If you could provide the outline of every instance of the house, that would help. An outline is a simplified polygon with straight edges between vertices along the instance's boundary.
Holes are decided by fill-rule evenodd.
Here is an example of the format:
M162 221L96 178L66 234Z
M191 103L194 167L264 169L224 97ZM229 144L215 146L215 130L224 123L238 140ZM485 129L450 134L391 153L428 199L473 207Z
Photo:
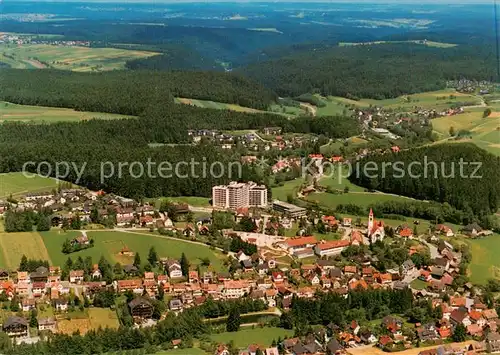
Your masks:
M401 267L402 269L402 275L408 275L415 272L416 270L415 266L412 260L410 258L403 263Z
M343 218L342 222L342 226L345 227L351 227L352 223L352 218Z
M199 281L199 276L197 271L193 270L191 270L190 272L189 270L188 277L189 283L198 283Z
M2 326L2 330L10 337L23 337L29 335L28 328L28 323L26 319L16 316L12 316L8 318L5 321Z
M322 241L315 246L314 248L316 255L321 256L319 257L326 256L337 255L339 254L350 245L350 241L348 240L335 240L333 241Z
M39 266L35 271L30 274L30 278L31 282L47 282L49 273L48 269L42 266Z
M223 292L223 296L227 299L234 299L243 297L249 290L248 283L242 280L234 281L230 280L232 281L225 281L224 283Z
M455 236L453 230L449 227L445 225L441 224L437 224L439 225L436 225L435 232L446 236L449 237ZM453 250L453 248L450 249Z
M357 267L355 266L350 266L348 265L344 267L344 274L348 276L351 276L357 273Z
M46 285L44 282L34 282L32 286L32 290L33 296L38 297L45 295Z
M59 298L54 300L54 304L57 311L66 311L68 308L68 301L65 299Z
M272 272L272 278L273 282L278 283L282 283L284 280L284 276L283 272L282 272L276 271L278 272Z
M457 324L461 323L466 327L470 326L472 323L468 315L465 311L458 309L456 309L451 312L450 316L450 320L453 325L457 325Z
M71 270L69 274L69 280L71 283L75 283L80 284L84 279L84 271L82 270Z
M376 342L377 341L377 337L371 332L368 330L364 330L366 331L361 332L359 336L361 341L365 343L366 344L372 344Z
M102 274L99 268L98 264L94 264L91 276L94 279L100 279L102 276Z
M154 309L153 305L146 299L142 297L138 297L129 302L128 305L130 310L130 314L135 318L145 319L149 319L152 317Z
M169 307L171 311L181 311L183 308L183 304L181 300L179 299L171 299L169 303Z
M500 334L492 332L487 335L486 340L487 349L488 353L493 353L500 352Z
M9 273L8 271L4 269L0 269L0 281L7 281L9 278Z
M182 270L181 266L179 262L175 260L169 260L167 263L167 270L170 278L173 279L177 278L181 278L183 277Z
M473 223L466 226L462 229L462 233L466 234L468 236L472 237L476 237L482 230L482 229L477 223Z
M17 276L18 283L23 283L27 284L30 283L30 278L28 273L24 271L18 271Z
M38 330L41 331L50 331L54 333L56 332L57 328L57 323L55 319L56 318L50 317L48 318L43 318L38 321Z
M413 232L410 228L406 227L400 228L398 233L400 237L412 239L413 237Z
M230 354L228 350L226 345L224 344L219 344L216 349L214 353L214 355L230 355Z
M23 311L24 312L29 312L30 310L35 309L36 305L35 299L31 298L25 298L27 299L23 299L21 303L21 307Z
M136 294L140 294L142 295L144 291L143 283L141 279L131 279L127 280L120 280L116 281L116 289L118 293L122 293L127 291L131 291Z

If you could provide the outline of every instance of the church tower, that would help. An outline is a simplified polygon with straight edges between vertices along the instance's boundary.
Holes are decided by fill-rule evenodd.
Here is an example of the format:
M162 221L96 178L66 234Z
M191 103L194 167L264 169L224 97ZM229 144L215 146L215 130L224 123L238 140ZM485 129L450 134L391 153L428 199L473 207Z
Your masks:
M370 209L368 220L368 236L370 236L372 232L374 225L374 217L372 209Z

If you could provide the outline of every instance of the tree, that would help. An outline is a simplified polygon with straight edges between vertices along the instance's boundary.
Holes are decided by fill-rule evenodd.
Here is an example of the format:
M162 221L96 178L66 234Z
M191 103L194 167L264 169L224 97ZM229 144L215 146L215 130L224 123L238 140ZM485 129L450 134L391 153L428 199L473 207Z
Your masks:
M459 323L455 328L454 333L453 331L453 336L452 338L454 342L462 342L466 340L466 330L465 326L461 323Z
M483 118L486 118L490 116L492 112L490 108L488 108L484 110L483 114Z
M141 267L141 261L140 254L137 252L136 251L134 258L133 265L137 267L139 270Z
M226 327L226 331L231 332L235 332L239 330L241 322L241 318L239 308L235 305L234 304L230 311L229 315L227 319Z
M186 253L182 253L180 261L181 269L182 269L182 273L184 276L188 276L189 272L189 269L190 265L188 260L185 254Z
M73 252L73 246L72 246L70 241L67 237L63 243L62 247L62 251L64 254L68 254L72 252Z
M30 319L29 324L30 328L37 328L38 326L37 314L37 310L36 309L32 309L30 313Z
M249 232L254 232L257 228L257 227L253 219L247 216L245 216L240 220L239 224L239 228L240 227L242 231Z
M284 328L285 329L293 329L293 320L291 316L288 312L284 312L280 317L280 327Z
M28 260L26 256L26 255L23 254L21 259L19 267L19 271L27 271L28 264Z
M48 217L44 215L40 215L38 219L37 226L37 231L49 231L51 226L49 217Z
M454 127L452 126L450 126L449 131L449 135L453 137L453 135L454 137L456 133Z
M149 250L148 258L148 262L153 266L155 266L158 260L158 256L156 251L154 247L155 246L151 246L151 247Z

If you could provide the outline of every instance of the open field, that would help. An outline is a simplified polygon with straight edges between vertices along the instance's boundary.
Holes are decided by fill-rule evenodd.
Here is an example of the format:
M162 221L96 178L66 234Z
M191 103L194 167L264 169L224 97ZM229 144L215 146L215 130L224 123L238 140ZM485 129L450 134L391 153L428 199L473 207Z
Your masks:
M201 100L184 98L175 98L174 101L175 103L182 104L190 105L202 108L207 108L236 111L236 112L259 113L265 112L256 109L245 107L239 105L223 103L205 100Z
M341 42L340 41L339 46L343 47L344 46L355 46L372 45L385 44L406 43L410 43L419 44L431 47L442 48L450 48L458 46L455 44L439 42L419 40L410 40L408 41L385 41L363 42L359 42L355 43L351 42Z
M141 233L113 231L91 231L86 233L95 240L95 246L91 248L71 254L72 258L91 256L96 263L102 255L113 264L117 262L124 264L133 263L133 257L125 257L119 255L120 250L125 246L133 252L139 253L144 263L150 247L154 245L159 257L169 257L178 259L184 251L192 266L200 263L200 258L210 258L212 267L217 271L222 270L222 263L225 257L222 253L210 250L208 246L194 244L181 240L175 240L164 238L158 235L150 234L146 232ZM40 233L50 256L53 265L63 265L68 256L61 252L62 244L66 238L73 238L78 236L79 232L75 231L64 232L59 230L52 230L52 231Z
M362 206L367 206L376 202L397 201L411 201L411 199L401 196L380 193L358 192L352 192L340 194L331 194L326 192L324 193L312 193L306 199L311 202L315 202L324 207L335 209L340 204L356 204Z
M297 178L297 179L285 182L283 186L276 187L272 188L272 197L273 199L277 199L283 201L287 201L287 196L290 195L295 196L298 191L298 190L304 181L300 178Z
M70 320L66 319L58 320L57 326L58 328L58 332L64 334L70 335L78 331L82 335L86 334L91 328L90 321L88 318L73 318Z
M130 50L111 48L94 48L74 46L61 46L41 44L11 45L0 45L0 61L8 64L14 68L43 68L47 67L52 68L79 71L102 71L120 69L124 69L126 61L134 59L146 58L158 54L153 52Z
M11 195L15 196L32 192L37 192L50 191L57 188L58 184L58 180L50 178L47 178L36 175L29 178L20 173L8 173L0 174L0 199L9 197Z
M177 203L186 203L189 205L197 207L210 207L209 198L192 196L184 196L180 197L173 197L161 198Z
M116 312L108 308L90 308L88 309L90 324L92 329L96 329L100 327L103 328L109 328L116 329L119 327L119 323L118 318Z
M500 260L498 257L498 250L500 250L500 235L495 234L482 239L474 239L466 240L471 249L472 255L472 261L469 268L470 278L473 283L483 284L490 278L500 278Z
M72 109L37 106L19 105L6 102L0 102L0 122L9 122L13 121L26 122L37 122L35 123L45 122L50 123L64 121L71 121L78 122L83 120L96 119L110 119L129 118L130 116L115 114L80 111L76 111Z
M2 232L0 235L0 246L2 250L2 257L0 260L4 265L6 267L12 270L18 267L23 254L27 256L30 259L50 260L49 254L40 235L36 232L10 233Z
M285 336L292 337L293 335L293 331L280 328L267 328L243 329L237 332L226 332L218 334L213 334L211 337L214 342L227 343L232 340L237 348L244 348L251 344L257 344L266 346L270 346L273 340L279 337L284 338Z

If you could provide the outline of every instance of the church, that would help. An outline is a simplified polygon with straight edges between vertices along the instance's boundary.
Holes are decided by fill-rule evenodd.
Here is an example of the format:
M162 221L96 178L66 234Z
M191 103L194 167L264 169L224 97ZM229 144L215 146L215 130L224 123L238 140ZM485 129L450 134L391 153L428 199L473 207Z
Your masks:
M374 243L378 241L382 241L385 237L385 233L383 221L375 221L372 209L370 209L368 220L368 226L367 235L371 243Z

